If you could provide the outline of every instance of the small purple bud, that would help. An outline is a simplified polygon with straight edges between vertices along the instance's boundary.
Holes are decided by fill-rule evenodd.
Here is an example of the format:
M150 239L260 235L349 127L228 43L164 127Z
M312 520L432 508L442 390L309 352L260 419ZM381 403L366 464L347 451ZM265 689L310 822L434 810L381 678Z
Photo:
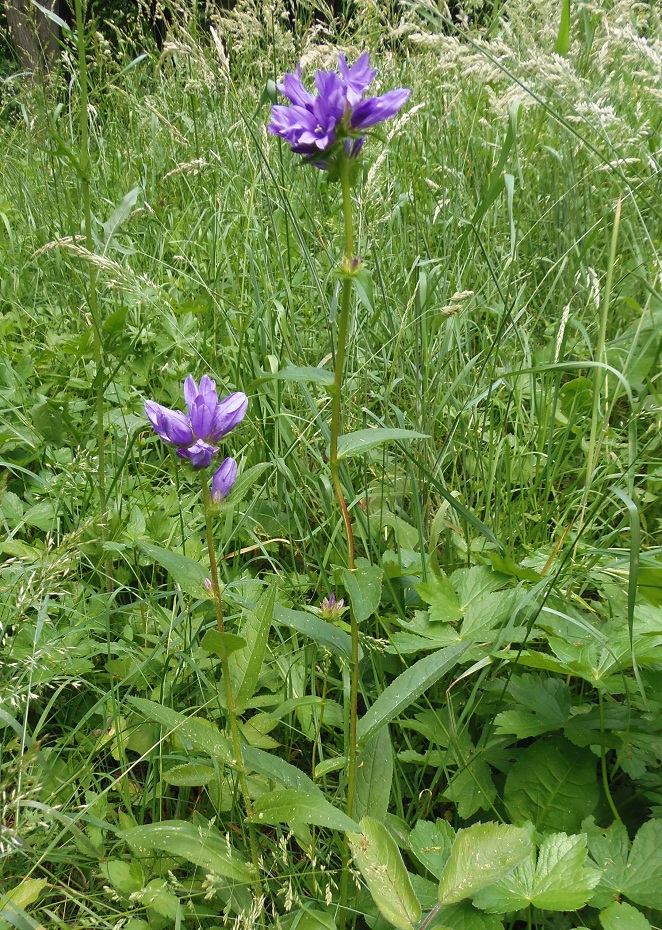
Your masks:
M214 589L213 588L211 580L212 579L206 578L204 580L204 586L207 591L211 591Z
M212 478L211 492L212 500L216 503L221 503L228 495L236 480L237 472L237 463L233 458L227 457L215 472Z

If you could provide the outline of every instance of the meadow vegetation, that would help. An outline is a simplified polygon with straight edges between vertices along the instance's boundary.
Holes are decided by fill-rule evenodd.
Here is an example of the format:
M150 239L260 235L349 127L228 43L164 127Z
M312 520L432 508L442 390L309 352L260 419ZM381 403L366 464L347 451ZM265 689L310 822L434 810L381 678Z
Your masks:
M61 67L43 83L10 73L0 88L0 928L213 928L514 930L647 930L662 926L662 396L662 12L655 3L512 0L450 19L443 4L410 0L403 6L359 1L351 23L335 23L309 10L243 0L232 11L198 20L179 10L161 50L147 37L81 21L64 35ZM266 131L277 82L301 60L306 77L367 50L379 70L378 91L411 87L409 104L367 142L353 192L355 246L365 266L354 282L343 388L343 433L382 429L380 442L347 443L339 467L356 543L356 578L348 575L344 527L329 471L331 391L342 283L343 213L338 187ZM155 437L144 413L146 399L183 410L182 381L204 375L250 399L246 417L222 445L239 463L239 478L211 521L227 633L217 633L200 475ZM359 628L357 766L347 806L352 673L350 605ZM235 702L240 754L228 709L229 694Z

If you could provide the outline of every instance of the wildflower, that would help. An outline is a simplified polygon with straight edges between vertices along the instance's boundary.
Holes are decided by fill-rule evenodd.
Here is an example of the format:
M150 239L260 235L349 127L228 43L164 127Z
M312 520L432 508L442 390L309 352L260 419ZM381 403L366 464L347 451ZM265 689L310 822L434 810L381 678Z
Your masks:
M344 609L344 598L337 599L334 591L329 596L324 598L320 604L320 615L323 619L333 621L339 619Z
M235 482L237 473L237 463L233 458L227 457L215 472L212 478L211 491L212 500L216 503L221 503L228 495Z
M198 386L192 376L188 376L184 383L184 396L188 413L169 409L153 401L145 401L145 412L156 433L163 441L177 446L177 454L182 458L188 459L195 468L208 467L218 450L216 444L239 424L246 414L248 399L242 392L235 392L219 402L215 382L205 374Z
M350 69L343 54L338 59L338 71L318 71L315 77L316 97L302 83L301 66L297 66L297 73L287 73L278 89L290 102L290 106L276 105L272 107L271 120L268 128L271 133L282 137L289 143L294 153L303 155L308 162L324 170L330 170L335 167L341 153L355 159L365 142L365 131L396 114L406 102L410 94L408 89L400 88L375 97L364 97L377 72L370 68L368 52L361 55Z

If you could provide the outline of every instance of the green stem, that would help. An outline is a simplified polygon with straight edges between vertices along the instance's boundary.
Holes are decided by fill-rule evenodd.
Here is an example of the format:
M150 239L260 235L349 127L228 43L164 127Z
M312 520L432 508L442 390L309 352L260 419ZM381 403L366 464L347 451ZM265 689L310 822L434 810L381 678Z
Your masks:
M341 409L343 374L350 318L352 284L351 275L354 271L352 202L349 172L351 163L348 157L342 156L340 160L340 179L342 192L345 235L345 245L341 268L344 275L340 307L332 400L329 465L331 478L345 525L347 549L347 569L355 571L354 536L348 507L343 494L338 457L338 442L341 429ZM352 651L351 662L349 744L347 748L348 764L348 774L346 808L347 815L352 818L355 792L357 748L357 717L359 666L359 632L353 609L350 603L350 620ZM343 848L340 896L339 929L344 930L346 921L349 884L349 868L350 851L348 841L345 837Z
M610 808L614 816L616 822L623 823L612 796L609 783L606 759L606 750L603 742L601 742L600 750L601 752L601 769L604 791ZM605 728L605 721L603 697L602 692L598 689L598 694L601 736L602 735L604 739Z
M88 263L89 287L88 300L94 335L94 352L96 391L96 415L97 481L101 514L101 533L103 543L108 540L108 523L105 466L104 392L104 374L103 341L97 294L97 267L91 259ZM75 0L80 97L79 112L79 134L78 171L80 181L84 220L86 250L92 254L94 250L90 184L91 172L88 125L88 88L83 0ZM112 562L108 554L105 560L106 586L108 591L112 591Z
M256 873L254 888L258 898L263 894L260 877L260 864L256 830L253 821L253 809L249 793L241 743L236 705L230 675L229 661L227 656L220 656L222 675L225 687L226 700L234 755L233 764L237 771L247 818L247 825L252 862ZM206 473L202 472L201 488L210 568L212 594L216 611L217 628L220 633L225 633L217 564L214 546L212 524L212 501Z

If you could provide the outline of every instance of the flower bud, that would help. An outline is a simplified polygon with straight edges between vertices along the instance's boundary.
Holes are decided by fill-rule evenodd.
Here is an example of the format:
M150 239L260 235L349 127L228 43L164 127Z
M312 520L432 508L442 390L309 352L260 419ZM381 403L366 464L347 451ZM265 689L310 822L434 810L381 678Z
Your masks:
M228 495L235 482L237 474L237 463L233 458L227 457L215 472L212 478L211 492L212 500L216 503L221 503Z

